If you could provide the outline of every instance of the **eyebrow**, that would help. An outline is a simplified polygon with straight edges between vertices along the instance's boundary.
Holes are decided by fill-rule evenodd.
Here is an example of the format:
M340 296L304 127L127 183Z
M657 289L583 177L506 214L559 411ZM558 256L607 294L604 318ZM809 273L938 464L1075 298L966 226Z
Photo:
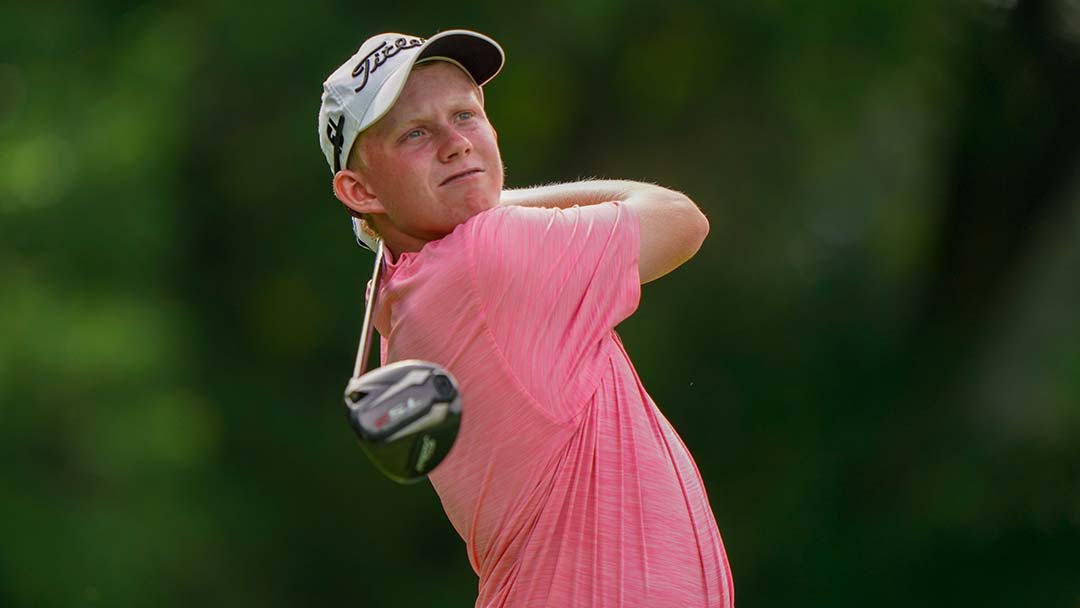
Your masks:
M398 123L390 121L384 124L385 129L391 133L395 133L407 127L417 124L428 122L429 118L425 113L417 117L409 118ZM472 105L482 110L483 104L475 93L469 93L450 99L448 105L457 108L468 105Z

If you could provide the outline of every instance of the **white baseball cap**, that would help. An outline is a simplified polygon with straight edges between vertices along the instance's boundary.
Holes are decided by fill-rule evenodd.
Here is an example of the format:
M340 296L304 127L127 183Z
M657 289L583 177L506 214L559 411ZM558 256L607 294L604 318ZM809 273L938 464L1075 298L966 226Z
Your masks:
M501 70L505 60L503 50L493 39L473 31L459 29L441 32L428 39L401 33L382 33L367 39L353 56L333 72L323 84L323 94L318 119L319 143L333 173L345 168L350 151L359 133L372 125L390 110L398 98L414 65L422 60L437 59L446 60L458 65L481 87ZM374 249L373 237L354 219L354 231L361 244Z

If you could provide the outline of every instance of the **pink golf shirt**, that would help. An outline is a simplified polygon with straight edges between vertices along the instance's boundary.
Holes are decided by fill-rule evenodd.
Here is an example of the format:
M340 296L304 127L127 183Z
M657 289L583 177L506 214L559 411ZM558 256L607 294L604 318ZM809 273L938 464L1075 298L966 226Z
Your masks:
M634 607L667 608L733 606L733 588L724 547L696 465L684 444L644 389L613 327L633 313L639 301L639 221L625 205L607 203L568 209L502 207L478 214L443 238L387 263L374 321L383 339L383 362L412 358L428 360L448 368L460 382L464 407L458 442L430 478L450 521L465 542L471 564L479 577L477 607Z

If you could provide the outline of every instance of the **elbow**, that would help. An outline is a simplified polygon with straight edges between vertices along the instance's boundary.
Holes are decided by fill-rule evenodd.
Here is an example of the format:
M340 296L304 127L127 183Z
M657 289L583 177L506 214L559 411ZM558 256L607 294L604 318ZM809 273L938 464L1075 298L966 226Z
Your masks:
M710 232L710 224L708 219L698 206L688 197L677 192L679 216L684 226L683 232L686 244L691 250L690 255L696 253Z
M710 229L709 221L693 201L681 193L667 190L657 196L649 197L640 207L639 219L642 227L641 252L639 259L639 271L642 284L663 276L677 268L690 259L697 253Z
M710 232L710 224L708 219L700 209L695 206L694 235L696 246L695 250L700 247Z

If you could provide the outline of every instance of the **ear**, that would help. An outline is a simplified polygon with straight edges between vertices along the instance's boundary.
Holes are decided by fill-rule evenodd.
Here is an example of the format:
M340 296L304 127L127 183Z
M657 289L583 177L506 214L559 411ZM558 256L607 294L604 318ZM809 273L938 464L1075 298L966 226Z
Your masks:
M351 211L360 214L385 213L385 209L370 188L363 176L351 169L342 169L336 173L333 179L333 189L336 197Z

